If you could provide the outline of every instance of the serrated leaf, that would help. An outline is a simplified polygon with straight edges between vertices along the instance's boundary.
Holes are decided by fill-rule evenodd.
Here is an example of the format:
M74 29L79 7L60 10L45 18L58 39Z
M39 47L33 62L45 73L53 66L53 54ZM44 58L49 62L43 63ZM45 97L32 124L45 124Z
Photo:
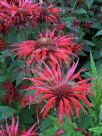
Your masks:
M99 118L101 122L102 120L102 103L100 107L100 111Z
M76 10L76 13L80 14L84 14L82 13L86 14L87 13L85 9L84 8L80 8Z
M93 76L97 77L95 76L97 76L97 72L96 68L92 55L91 51L90 54L90 58L91 68Z
M94 128L90 128L89 131L92 131L99 134L102 134L102 127L92 127Z
M85 0L85 2L87 5L90 10L90 8L93 2L93 0Z
M102 5L100 8L100 9L102 13Z
M98 36L102 35L102 29L100 30L96 33L95 37Z
M84 43L87 45L91 46L95 46L96 45L92 42L88 40L84 40Z
M92 28L101 29L102 27L102 26L98 21L96 24L95 22L92 26Z

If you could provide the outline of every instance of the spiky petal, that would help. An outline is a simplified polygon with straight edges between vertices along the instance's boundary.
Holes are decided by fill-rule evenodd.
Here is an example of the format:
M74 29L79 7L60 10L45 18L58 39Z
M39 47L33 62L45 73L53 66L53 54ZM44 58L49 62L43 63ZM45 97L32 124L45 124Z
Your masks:
M33 96L32 98L32 102L34 102L37 97L41 95L43 96L38 100L37 108L37 110L39 106L44 100L48 100L47 101L41 112L42 113L42 117L45 118L51 108L55 107L57 109L59 122L60 126L62 125L63 112L64 113L66 114L68 118L70 118L72 109L73 106L74 108L76 117L79 118L79 112L81 108L86 114L86 111L84 107L80 102L81 101L83 101L90 109L91 107L91 105L86 96L87 95L85 94L90 95L90 92L92 84L88 83L89 80L92 80L90 79L82 79L80 74L83 70L78 71L80 72L75 73L75 72L78 62L73 64L69 71L68 72L65 79L64 80L63 74L59 65L58 64L57 68L53 67L53 65L49 67L43 61L44 67L45 68L38 68L42 72L39 72L39 70L34 70L34 71L38 76L39 77L29 78L27 79L31 81L35 84L34 85L29 87L27 90L35 90L36 92L33 100ZM77 82L74 81L76 80Z

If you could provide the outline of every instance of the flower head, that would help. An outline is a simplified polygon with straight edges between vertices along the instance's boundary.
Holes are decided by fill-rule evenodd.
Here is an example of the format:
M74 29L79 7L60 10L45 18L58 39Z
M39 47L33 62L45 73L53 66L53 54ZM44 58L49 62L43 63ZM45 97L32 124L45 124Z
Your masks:
M64 79L63 74L60 67L59 65L57 68L54 68L52 64L51 68L49 67L44 63L45 69L39 68L41 72L37 71L39 70L34 70L35 73L37 73L38 77L31 78L27 78L35 84L27 89L28 90L35 90L37 91L33 98L33 96L32 95L32 100L30 96L30 101L31 103L34 102L37 97L43 94L42 98L39 99L37 105L37 109L41 103L45 100L47 99L48 100L43 108L41 112L42 114L42 116L44 119L52 107L55 107L57 110L58 114L59 124L62 125L62 118L64 111L68 118L70 118L71 112L73 108L71 107L74 107L76 117L79 118L79 112L81 108L86 114L86 110L85 109L80 102L81 101L85 103L90 109L91 105L86 96L86 94L90 95L90 92L92 84L91 84L87 82L91 79L82 79L80 73L85 70L83 69L81 70L75 74L74 73L78 63L79 62L75 63L74 63L66 75L66 79ZM78 82L75 82L76 81Z
M12 117L12 123L9 125L6 120L6 129L2 128L4 127L2 126L1 125L0 136L17 136L18 132L18 118L17 121L15 120L13 116Z
M35 16L34 14L33 19L32 21L34 26L38 23L46 22L47 24L52 23L56 24L57 23L58 23L60 16L59 18L59 13L61 10L59 8L55 7L51 4L52 5L48 6L44 3L42 2L41 1L37 7L37 12L34 11Z
M72 53L78 54L79 50L75 50L78 44L76 44L73 40L73 38L69 37L69 35L64 36L56 35L55 36L56 28L53 32L49 32L47 29L45 34L40 33L39 36L38 40L35 41L33 40L26 41L19 44L13 45L17 49L12 50L15 51L15 50L17 51L18 57L24 56L27 60L25 60L31 64L35 61L38 62L42 60L53 63L59 62L61 66L63 61L66 64L71 61L71 57L69 56L77 56ZM80 48L80 45L79 46Z
M26 105L26 101L23 96L20 92L20 90L24 89L28 87L27 85L22 85L18 88L15 88L11 81L10 80L8 81L2 86L7 90L6 95L6 100L7 104L11 105L15 100L19 102L23 107Z
M38 132L37 134L35 128L36 124L36 123L30 128L26 131L27 130L23 130L20 132L18 128L19 126L19 120L18 119L16 120L12 115L12 123L10 124L8 124L7 120L6 123L6 128L5 130L1 124L0 136L38 136Z
M93 23L94 22L86 22L85 24L84 22L84 27L88 29L90 29L92 27Z
M78 19L74 19L72 25L73 29L79 29L80 24L80 20Z

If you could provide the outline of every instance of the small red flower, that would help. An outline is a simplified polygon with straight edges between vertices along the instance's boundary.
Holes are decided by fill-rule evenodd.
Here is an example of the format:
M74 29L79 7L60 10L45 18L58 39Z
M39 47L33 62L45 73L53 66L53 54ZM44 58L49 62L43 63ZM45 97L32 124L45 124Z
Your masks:
M7 42L5 42L2 38L0 41L0 51L4 50L5 49L9 47L7 46L9 46Z
M80 20L78 19L74 19L72 25L73 29L79 29L80 24Z
M12 116L12 123L13 124L9 125L6 120L6 129L2 128L4 127L2 126L1 125L0 136L17 136L18 132L18 120L16 121Z
M51 33L47 31L46 32L45 34L40 33L39 36L38 40L37 41L31 40L23 42L19 44L13 45L16 49L12 50L15 51L17 50L18 57L24 56L28 61L29 59L28 63L32 64L34 61L38 62L42 60L49 62L49 61L54 63L59 62L61 66L62 65L62 61L66 64L71 61L71 57L69 56L76 56L72 53L76 53L76 55L79 51L79 48L78 50L74 50L77 48L77 45L69 35L65 36L55 35L56 29Z
M88 29L90 29L92 27L93 23L92 22L88 22L84 24L84 27Z
M33 17L32 21L34 26L36 26L37 22L38 23L46 22L47 24L52 23L56 24L57 23L58 23L60 16L59 18L59 13L61 10L60 9L55 7L51 4L52 5L48 6L44 3L42 2L41 1L37 7L37 12L34 11L33 13L35 14Z
M0 136L38 136L38 135L35 130L36 123L30 128L26 131L24 130L23 129L21 133L18 128L19 127L19 123L18 119L16 120L12 115L12 123L10 124L8 124L7 120L6 122L6 126L5 130L1 124Z
M74 107L76 113L76 117L79 118L79 112L81 108L86 114L86 111L82 105L81 105L80 101L83 101L90 109L91 105L86 96L86 94L92 95L90 93L90 92L92 84L88 83L91 79L86 79L82 80L80 73L85 70L83 69L81 70L75 74L74 73L78 63L79 62L75 63L74 63L66 75L66 79L64 79L63 74L60 67L59 65L57 68L54 68L52 64L51 68L49 67L44 63L45 69L39 68L39 70L34 70L34 74L35 72L38 76L39 77L30 78L26 78L28 79L34 83L35 84L27 89L28 90L35 90L37 91L35 95L31 97L30 95L29 99L31 103L33 103L37 97L43 94L42 98L39 99L37 105L37 109L41 103L45 100L48 99L48 100L45 105L41 111L42 115L42 116L44 119L52 107L54 107L57 109L58 113L59 124L62 125L62 119L64 111L68 118L70 118L71 110L72 112L72 107ZM40 70L41 72L38 71ZM78 82L75 82L76 81Z
M18 101L24 108L26 104L26 99L25 101L24 97L20 92L20 90L23 90L29 86L25 85L21 85L19 88L15 88L11 81L10 80L8 81L2 86L7 90L5 98L7 104L11 105L14 101Z

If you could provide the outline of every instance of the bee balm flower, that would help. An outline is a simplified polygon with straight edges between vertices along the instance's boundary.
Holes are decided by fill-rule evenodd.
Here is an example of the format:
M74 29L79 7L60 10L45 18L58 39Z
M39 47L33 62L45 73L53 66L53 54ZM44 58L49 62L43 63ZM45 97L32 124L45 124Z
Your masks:
M30 78L26 78L28 79L34 83L35 84L27 89L28 90L35 90L36 92L36 93L33 98L32 96L31 102L34 102L37 97L41 95L43 96L38 100L37 107L38 108L41 103L45 100L47 100L47 101L41 112L42 114L42 116L44 119L52 107L55 107L57 110L58 114L59 124L62 125L62 121L63 113L65 113L66 114L68 118L70 118L72 109L73 106L74 108L76 117L79 118L79 112L81 108L84 112L86 112L85 108L83 106L80 102L84 102L90 109L91 105L86 96L86 94L89 94L90 96L90 92L92 84L91 84L87 82L91 79L82 79L80 73L85 70L83 69L78 72L74 74L75 70L77 66L78 62L76 63L74 63L66 75L66 78L64 78L60 66L59 66L56 68L52 67L54 66L48 67L44 62L45 69L39 68L41 72L37 71L39 70L34 70L34 71L38 76L39 77ZM77 82L74 81L77 79Z
M71 56L74 56L75 58L76 54L75 56L73 50L76 49L76 44L73 40L73 38L72 38L67 35L62 36L58 35L56 37L55 33L56 29L54 31L50 33L50 31L49 33L47 29L45 34L40 33L39 36L38 40L35 41L33 40L26 41L18 44L14 45L16 49L12 50L15 51L17 51L18 57L24 56L26 61L30 63L31 65L34 61L36 62L40 62L42 60L53 63L59 62L61 66L63 61L66 64L71 61ZM76 52L79 51L78 49Z

